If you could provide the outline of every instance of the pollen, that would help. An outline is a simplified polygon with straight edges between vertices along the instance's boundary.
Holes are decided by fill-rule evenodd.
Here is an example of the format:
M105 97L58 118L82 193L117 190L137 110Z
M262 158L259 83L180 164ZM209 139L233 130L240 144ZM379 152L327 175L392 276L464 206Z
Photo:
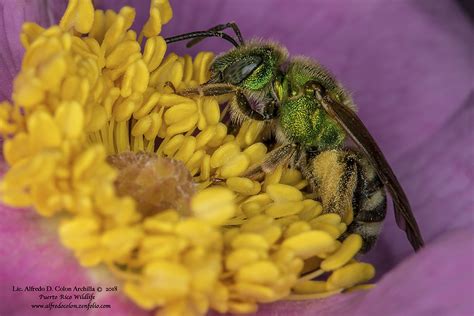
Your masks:
M0 196L3 203L19 207L33 207L41 216L57 218L60 241L84 267L104 266L122 283L122 293L142 309L154 311L155 315L205 315L210 309L222 313L254 313L260 304L281 300L321 298L348 290L369 287L363 284L373 278L375 271L371 265L353 259L363 245L360 235L345 236L347 225L337 214L324 214L321 203L309 197L308 183L298 171L282 165L259 181L245 177L246 171L262 162L270 149L263 141L264 124L246 120L233 135L224 120L225 97L179 96L179 90L197 86L209 80L209 67L215 55L204 51L194 56L180 56L170 51L160 32L174 14L168 0L152 0L146 25L138 34L131 28L136 14L134 8L124 6L119 12L96 10L91 0L71 0L59 24L46 29L33 23L25 23L20 37L26 50L20 72L15 79L11 101L2 102L0 108L0 132L4 137L3 152L9 168L0 185Z

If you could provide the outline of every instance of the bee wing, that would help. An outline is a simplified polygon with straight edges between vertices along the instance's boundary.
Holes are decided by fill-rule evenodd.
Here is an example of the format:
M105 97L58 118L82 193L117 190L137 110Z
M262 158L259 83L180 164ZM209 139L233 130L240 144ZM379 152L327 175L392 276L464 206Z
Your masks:
M413 214L408 200L401 186L387 161L382 152L365 126L355 113L349 108L342 104L321 98L322 105L329 115L337 121L360 148L364 152L371 163L376 169L378 176L387 188L391 195L394 204L395 216L397 224L401 229L405 231L408 239L415 250L421 248L424 244L419 228Z

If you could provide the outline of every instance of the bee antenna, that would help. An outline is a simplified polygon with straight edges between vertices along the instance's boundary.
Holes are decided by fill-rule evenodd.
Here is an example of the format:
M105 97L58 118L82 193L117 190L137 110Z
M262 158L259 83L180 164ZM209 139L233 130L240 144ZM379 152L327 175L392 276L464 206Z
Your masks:
M238 47L240 46L232 37L227 34L220 31L198 31L194 32L186 33L166 38L165 39L165 40L167 44L180 41L197 38L219 37L224 39L231 43L234 47Z
M215 26L207 30L208 31L222 31L231 27L237 37L238 40L240 45L244 45L244 41L243 39L239 28L235 22L228 22L230 23L220 24ZM206 39L203 37L201 38L195 38L188 42L185 46L189 48L197 44L203 40L204 39Z

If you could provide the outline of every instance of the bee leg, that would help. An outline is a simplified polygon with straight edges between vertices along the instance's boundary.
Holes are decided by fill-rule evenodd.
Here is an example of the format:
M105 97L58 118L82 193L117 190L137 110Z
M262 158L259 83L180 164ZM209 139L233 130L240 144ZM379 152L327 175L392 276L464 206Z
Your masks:
M240 121L248 118L261 121L272 119L273 115L266 113L260 113L254 110L247 97L242 90L235 86L230 84L220 83L207 83L196 87L182 90L177 92L178 95L187 96L218 96L233 93L234 95L230 102L231 112L236 116L236 120Z
M215 177L211 177L210 180L212 184L217 184L225 182L226 180L222 178Z
M310 189L314 193L318 193L318 189L319 185L317 176L316 178L313 172L309 162L313 160L309 155L307 150L299 147L295 154L290 161L291 168L297 169L301 172L303 177L308 181Z
M261 121L267 120L268 118L263 116L262 114L255 110L254 110L247 97L240 89L235 90L234 97L231 99L230 104L233 121L241 122L246 119L251 119Z
M245 172L243 176L255 180L262 180L265 174L273 172L279 165L286 164L290 159L296 151L296 145L292 144L287 144L279 147L269 152L262 163L251 168L246 172Z
M168 87L172 89L175 94L177 93L177 90L173 83L170 81L166 81L163 86L166 87Z
M223 95L235 92L237 88L233 85L221 83L211 83L207 84L204 84L194 88L185 89L178 92L179 95L186 96L193 96L197 95L202 96L214 96Z
M381 224L385 216L386 210L386 197L384 187L382 183L369 163L361 154L352 151L338 150L323 151L312 160L314 174L318 184L318 191L322 201L324 212L329 213L337 213L348 226L347 230L342 238L352 233L356 233L362 236L364 242L361 251L363 253L367 252L374 245L381 228Z

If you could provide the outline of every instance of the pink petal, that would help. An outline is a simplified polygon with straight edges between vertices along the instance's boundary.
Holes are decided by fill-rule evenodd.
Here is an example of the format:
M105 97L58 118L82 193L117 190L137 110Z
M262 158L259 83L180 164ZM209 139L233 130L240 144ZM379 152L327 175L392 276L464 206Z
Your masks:
M405 154L395 165L396 169L401 171L400 180L406 191L421 230L427 243L448 232L460 228L471 227L474 222L472 214L474 202L474 156L472 124L474 120L474 94L466 100L465 104L432 138L417 148ZM412 253L410 246L403 233L395 224L393 214L389 211L380 240L370 255L380 271L386 271Z
M38 296L42 292L13 292L12 288L30 286L36 287L49 285L56 286L90 285L92 282L85 269L81 268L70 252L60 245L57 238L56 224L41 218L30 210L12 208L2 205L0 209L0 238L2 242L0 248L0 284L2 284L2 291L0 291L0 301L9 303L0 304L0 315L10 315L14 313L18 315L32 315L31 304L42 303ZM81 312L72 310L73 315ZM50 310L42 313L50 315Z

